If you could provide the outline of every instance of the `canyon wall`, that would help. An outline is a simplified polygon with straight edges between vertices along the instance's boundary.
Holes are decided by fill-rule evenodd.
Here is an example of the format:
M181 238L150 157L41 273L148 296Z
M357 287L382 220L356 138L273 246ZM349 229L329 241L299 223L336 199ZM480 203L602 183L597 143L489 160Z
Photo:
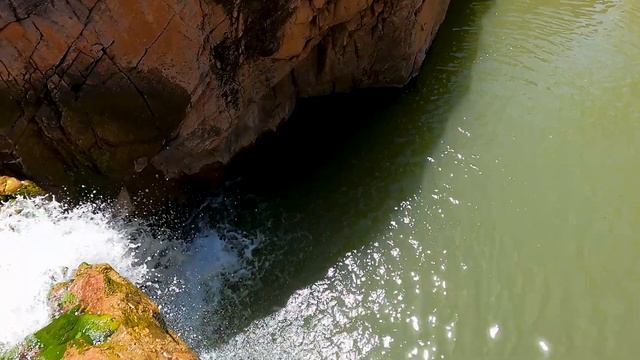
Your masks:
M197 174L218 174L234 154L268 130L274 129L291 114L297 98L323 95L369 87L402 86L417 73L447 9L449 0L7 0L0 3L0 172L30 177L45 185L78 185L84 183L131 185L153 178L172 179Z

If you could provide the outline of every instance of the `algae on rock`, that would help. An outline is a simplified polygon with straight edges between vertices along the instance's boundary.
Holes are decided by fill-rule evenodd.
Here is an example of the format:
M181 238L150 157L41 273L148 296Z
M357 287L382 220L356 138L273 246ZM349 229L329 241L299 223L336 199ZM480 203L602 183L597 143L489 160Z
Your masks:
M50 292L50 301L56 318L45 327L27 338L21 345L0 356L0 360L31 358L45 360L76 359L129 359L133 360L158 359L196 360L197 356L177 335L167 328L156 304L136 286L117 273L112 267L106 264L96 265L82 264L76 271L72 280L55 285Z
M120 324L116 319L108 315L103 315L81 314L79 306L61 315L55 319L48 325L34 334L33 337L36 341L38 349L38 357L44 360L61 360L69 347L80 349L95 345L99 345L105 342L118 328Z
M31 197L44 195L45 193L41 188L31 181L27 180L22 181L12 177L6 176L0 176L0 201L6 201L15 198L19 196Z

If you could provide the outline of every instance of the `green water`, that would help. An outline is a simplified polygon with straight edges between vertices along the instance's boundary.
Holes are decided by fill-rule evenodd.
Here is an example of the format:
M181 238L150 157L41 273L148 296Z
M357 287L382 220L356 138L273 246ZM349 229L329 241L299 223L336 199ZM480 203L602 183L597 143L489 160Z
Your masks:
M219 358L392 359L637 359L640 328L640 63L640 0L533 0L455 1L419 79L403 91L366 93L307 103L276 139L248 157L253 170L242 174L237 191L254 195L235 196L232 189L225 197L239 211L230 217L234 225L265 236L262 258L269 259L259 283L232 305L224 343L213 354Z

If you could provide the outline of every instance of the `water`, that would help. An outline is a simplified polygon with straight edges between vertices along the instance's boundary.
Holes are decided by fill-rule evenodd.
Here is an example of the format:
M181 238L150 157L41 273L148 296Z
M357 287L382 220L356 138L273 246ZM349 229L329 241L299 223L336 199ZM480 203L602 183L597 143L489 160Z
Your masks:
M637 190L640 132L640 66L640 1L457 1L417 83L401 95L373 95L361 101L350 97L351 109L326 110L327 104L316 106L298 115L305 120L314 119L330 128L327 132L308 131L320 138L296 160L271 162L255 173L254 189L288 212L289 225L283 221L276 233L305 232L287 247L309 254L278 269L287 274L285 298L274 300L269 290L255 296L278 309L264 312L213 354L219 358L346 358L495 359L635 359L640 293L638 268L640 195ZM335 139L349 121L358 123L358 132L342 147ZM266 175L274 163L293 180ZM286 144L261 160L286 157ZM275 196L264 189L285 182ZM303 140L290 140L296 149ZM312 169L299 164L308 161Z
M0 344L15 344L31 332L47 324L50 316L46 302L50 286L67 278L70 271L83 262L101 263L106 262L113 264L121 273L136 282L140 282L147 270L143 265L137 264L134 258L132 245L121 240L123 231L107 226L107 218L91 206L84 206L65 212L61 204L40 199L32 201L22 200L4 207L0 212L0 276L3 295L0 301Z
M251 259L253 250L258 244L259 238L248 238L238 231L221 226L215 227L197 221L189 226L197 229L193 235L169 233L158 220L151 224L139 220L122 218L117 212L97 201L72 208L49 198L21 199L0 207L0 274L3 295L0 299L0 350L16 345L28 335L46 325L52 316L46 298L52 285L70 278L74 269L83 262L95 264L109 263L119 272L147 292L159 305L168 323L196 349L206 343L200 332L202 319L215 322L215 316L206 316L210 308L215 308L222 293L222 288L244 279L252 274Z
M137 223L115 220L99 209L82 208L68 213L59 208L0 219L0 280L10 289L0 302L0 342L11 342L47 319L42 297L48 284L82 261L109 261L160 301L170 323L208 359L420 358L434 359L635 359L635 336L640 332L639 241L640 213L639 170L640 109L640 2L629 0L534 0L456 1L417 82L400 92L371 92L307 102L274 139L265 139L257 150L247 153L224 191L198 209L197 231L189 236L166 234ZM45 251L49 239L63 247ZM24 274L30 281L16 282L16 274Z

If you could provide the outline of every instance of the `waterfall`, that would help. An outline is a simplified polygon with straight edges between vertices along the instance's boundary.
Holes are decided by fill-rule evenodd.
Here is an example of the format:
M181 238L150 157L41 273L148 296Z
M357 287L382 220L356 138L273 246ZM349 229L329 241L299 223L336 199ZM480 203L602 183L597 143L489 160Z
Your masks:
M216 228L206 224L199 224L200 230L190 239L180 239L171 234L161 235L143 223L119 218L103 206L92 204L68 207L56 201L37 199L19 199L0 207L0 283L2 287L0 299L0 349L14 345L49 322L51 315L46 297L52 285L70 278L74 269L81 263L109 263L120 273L145 290L159 305L171 326L194 347L200 347L202 334L199 328L205 311L216 305L217 295L222 286L221 277L232 274L237 280L250 274L247 264L257 243L239 233L229 232L235 236L220 237Z

